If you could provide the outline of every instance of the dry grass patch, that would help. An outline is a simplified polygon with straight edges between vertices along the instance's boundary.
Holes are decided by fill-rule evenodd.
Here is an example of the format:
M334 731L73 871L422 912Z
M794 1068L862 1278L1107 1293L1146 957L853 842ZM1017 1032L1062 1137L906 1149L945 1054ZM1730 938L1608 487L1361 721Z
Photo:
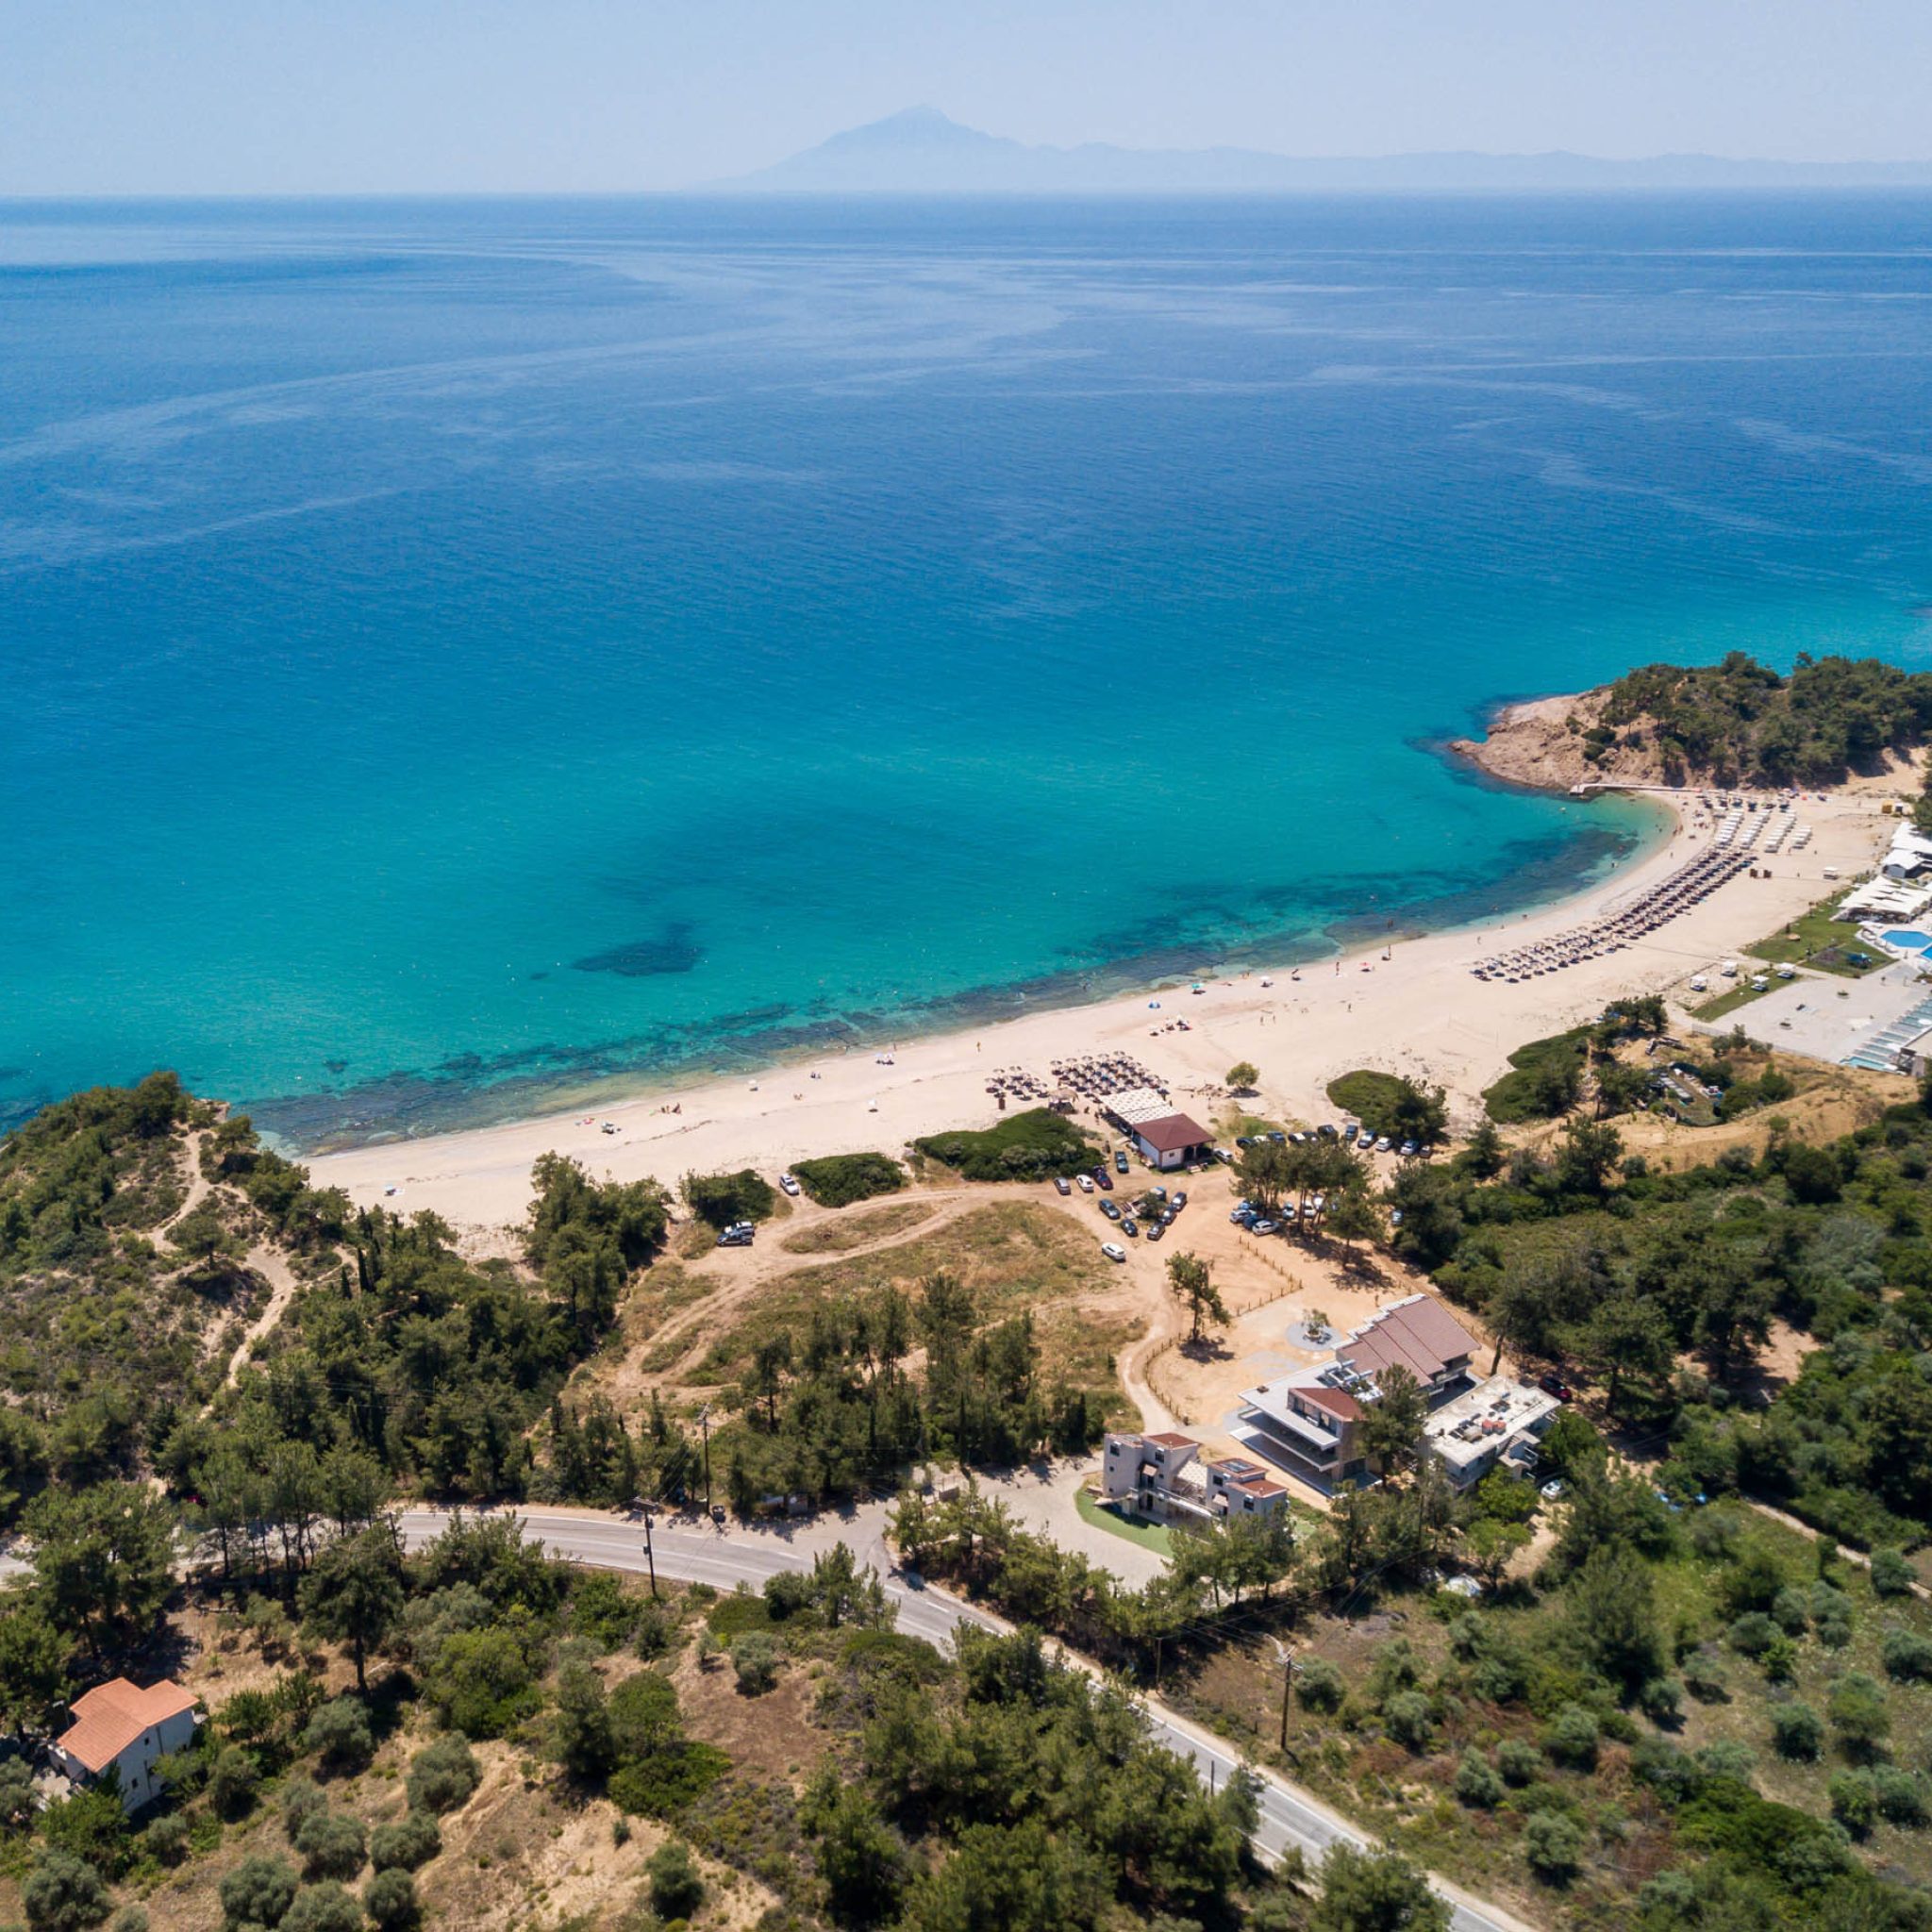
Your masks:
M678 1260L666 1257L655 1261L638 1276L623 1301L616 1325L572 1377L568 1388L573 1395L607 1394L621 1407L641 1400L658 1365L651 1346L664 1324L717 1291L718 1283L685 1268ZM707 1230L707 1248L715 1244L715 1236Z
M548 1783L555 1768L531 1766L540 1775L525 1776L525 1752L498 1741L475 1746L484 1776L469 1804L440 1821L444 1849L417 1874L426 1918L436 1923L506 1932L511 1925L614 1923L629 1906L661 1830L642 1824L624 1845L615 1843L616 1807L606 1800L567 1798Z
M848 1210L835 1210L824 1219L796 1231L778 1244L784 1253L797 1255L839 1254L903 1233L930 1220L940 1208L934 1201L902 1201L855 1213Z
M1036 1336L1047 1381L1093 1391L1105 1391L1109 1398L1106 1418L1108 1424L1128 1423L1139 1428L1138 1414L1120 1385L1117 1365L1120 1357L1144 1333L1145 1318L1133 1312L1079 1308L1055 1308L1036 1318Z
M891 1284L908 1291L933 1273L950 1273L974 1292L983 1318L995 1321L1030 1307L1039 1310L1066 1306L1111 1286L1096 1250L1064 1216L1034 1203L990 1203L950 1220L928 1235L847 1261L794 1270L771 1280L736 1324L715 1338L693 1372L694 1380L716 1385L741 1377L759 1342L776 1333L802 1331L816 1307L827 1300L842 1302Z
M672 1673L688 1732L693 1739L724 1750L732 1759L737 1774L800 1788L827 1747L827 1736L812 1720L816 1690L807 1670L788 1664L771 1690L752 1697L739 1690L730 1662L721 1658L708 1669L699 1667L693 1651L688 1648Z
M1823 1063L1800 1057L1771 1052L1733 1056L1740 1078L1754 1081L1771 1067L1792 1082L1795 1091L1785 1101L1762 1106L1736 1120L1693 1127L1654 1114L1621 1115L1610 1122L1623 1139L1625 1155L1641 1154L1656 1170L1674 1171L1710 1163L1734 1147L1746 1150L1754 1159L1761 1158L1769 1142L1773 1119L1785 1121L1791 1138L1815 1145L1837 1140L1876 1121L1885 1108L1913 1097L1914 1084L1901 1075ZM1547 1149L1560 1134L1561 1123L1540 1123L1528 1133L1518 1137ZM1624 1056L1633 1065L1648 1066L1641 1052Z

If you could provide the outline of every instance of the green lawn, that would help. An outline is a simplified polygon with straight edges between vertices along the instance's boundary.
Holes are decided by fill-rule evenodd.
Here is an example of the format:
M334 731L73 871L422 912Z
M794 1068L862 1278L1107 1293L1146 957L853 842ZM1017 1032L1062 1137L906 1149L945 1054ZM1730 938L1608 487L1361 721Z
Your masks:
M1155 1551L1165 1558L1172 1557L1171 1535L1167 1527L1136 1518L1130 1518L1102 1506L1084 1487L1075 1491L1076 1509L1083 1520L1093 1525Z
M1764 996L1769 988L1761 991L1753 988L1745 980L1723 994L1690 1009L1695 1018L1706 1021L1716 1020Z
M1849 945L1856 950L1870 950L1857 946L1856 924L1831 919L1830 908L1840 902L1849 888L1841 885L1826 899L1779 931L1743 949L1752 956L1774 962L1785 961L1856 978L1886 962L1877 957L1863 968L1845 963L1837 949Z

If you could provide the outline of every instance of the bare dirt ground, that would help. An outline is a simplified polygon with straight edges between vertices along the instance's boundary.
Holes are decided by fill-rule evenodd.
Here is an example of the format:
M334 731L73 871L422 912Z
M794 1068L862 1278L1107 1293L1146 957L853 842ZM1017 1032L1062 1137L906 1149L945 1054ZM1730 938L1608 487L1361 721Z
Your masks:
M690 1735L724 1751L740 1769L771 1781L784 1781L800 1790L824 1753L827 1736L811 1719L816 1689L805 1670L787 1668L770 1691L749 1696L738 1688L735 1672L722 1659L708 1669L699 1666L693 1646L685 1650L672 1674Z
M1154 1380L1183 1428L1199 1436L1215 1453L1247 1452L1233 1431L1240 1393L1286 1372L1327 1359L1334 1342L1313 1347L1298 1338L1309 1317L1324 1316L1336 1341L1393 1302L1417 1291L1434 1293L1427 1282L1387 1256L1376 1256L1371 1268L1347 1267L1332 1243L1324 1251L1274 1239L1266 1245L1284 1249L1283 1261L1295 1272L1303 1286L1285 1297L1252 1307L1198 1345L1182 1341L1155 1363ZM1462 1310L1457 1318L1474 1325Z

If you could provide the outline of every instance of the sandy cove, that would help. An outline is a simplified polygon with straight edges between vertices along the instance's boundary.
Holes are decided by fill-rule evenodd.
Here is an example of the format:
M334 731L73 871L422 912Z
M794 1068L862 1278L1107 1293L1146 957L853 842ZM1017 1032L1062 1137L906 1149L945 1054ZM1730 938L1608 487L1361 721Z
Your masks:
M1492 924L1396 941L1386 960L1380 945L1301 968L1208 981L1199 996L1179 986L1027 1016L980 1029L833 1053L742 1075L600 1104L589 1122L584 1110L319 1156L308 1161L316 1185L343 1187L358 1204L434 1210L463 1231L501 1227L523 1218L534 1159L552 1149L579 1158L591 1173L623 1180L752 1167L773 1174L802 1157L872 1149L896 1153L915 1137L998 1118L985 1083L994 1069L1020 1066L1045 1079L1051 1062L1109 1049L1130 1053L1169 1084L1178 1104L1210 1126L1229 1102L1223 1076L1241 1059L1260 1068L1258 1111L1312 1122L1336 1113L1324 1090L1334 1076L1359 1066L1406 1073L1444 1086L1463 1124L1514 1047L1591 1017L1618 995L1671 991L1693 973L1761 939L1826 894L1828 868L1849 879L1873 865L1890 832L1879 801L1907 790L1896 779L1804 795L1799 817L1814 829L1807 848L1772 859L1772 878L1738 875L1688 913L1623 951L1517 985L1476 980L1470 971L1478 959L1574 928L1657 881L1709 846L1714 827L1690 792L1657 795L1679 814L1676 831L1648 855L1581 894ZM1160 1030L1184 1018L1190 1031Z

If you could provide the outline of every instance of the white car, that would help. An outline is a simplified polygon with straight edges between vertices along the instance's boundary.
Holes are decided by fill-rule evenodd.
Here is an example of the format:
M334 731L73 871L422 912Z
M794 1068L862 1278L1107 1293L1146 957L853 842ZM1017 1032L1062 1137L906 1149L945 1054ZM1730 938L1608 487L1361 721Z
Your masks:
M1084 1193L1091 1194L1094 1191L1094 1183L1091 1175L1085 1173L1080 1173L1074 1176L1077 1185Z
M1551 1478L1541 1486L1539 1492L1545 1501L1554 1501L1562 1497L1565 1492L1565 1483L1559 1478Z
M1125 1250L1120 1245L1112 1241L1106 1241L1101 1244L1101 1251L1105 1257L1117 1263L1124 1263L1127 1257Z
M801 1185L792 1174L787 1172L780 1174L778 1183L782 1191L789 1196L797 1197L801 1192Z

